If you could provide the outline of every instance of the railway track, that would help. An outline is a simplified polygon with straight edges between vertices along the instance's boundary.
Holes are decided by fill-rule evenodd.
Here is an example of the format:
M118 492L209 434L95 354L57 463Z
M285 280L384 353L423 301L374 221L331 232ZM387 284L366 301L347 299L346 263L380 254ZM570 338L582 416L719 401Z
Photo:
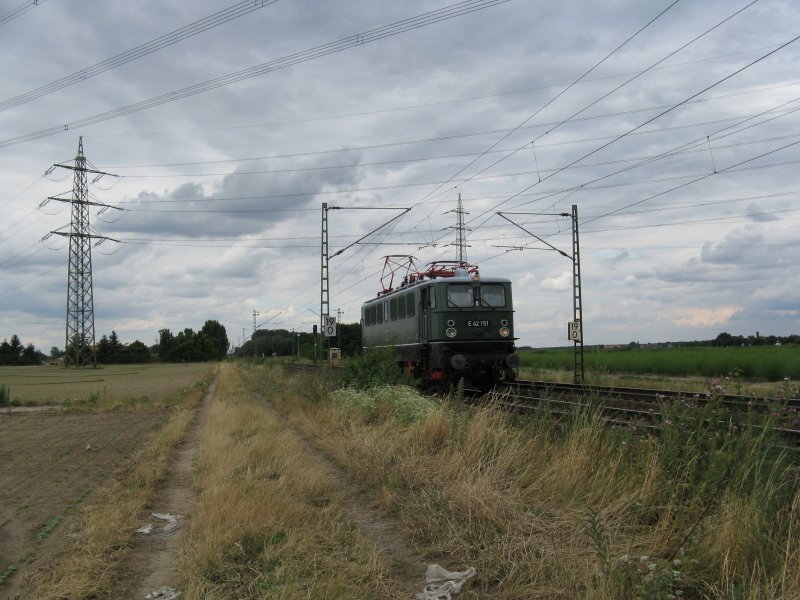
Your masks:
M506 399L502 402L517 410L529 410L545 402L551 411L565 414L579 407L596 407L608 422L628 425L633 420L656 429L661 418L661 408L666 403L683 402L689 408L705 406L712 401L729 410L741 413L752 411L778 418L778 425L773 428L795 446L800 446L800 398L781 399L724 394L716 395L702 393L640 388L595 386L541 381L518 381L503 383Z

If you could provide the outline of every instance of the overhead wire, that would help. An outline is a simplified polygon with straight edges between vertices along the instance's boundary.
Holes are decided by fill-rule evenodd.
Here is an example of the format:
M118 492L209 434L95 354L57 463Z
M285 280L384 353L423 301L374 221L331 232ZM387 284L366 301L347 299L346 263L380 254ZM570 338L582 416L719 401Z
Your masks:
M278 1L279 0L243 0L222 10L107 59L24 93L0 102L0 112L4 111L42 97L138 59L142 57L229 22Z
M528 93L567 86L569 83L558 83L517 90L513 90L476 96L448 99L419 104L414 104L364 111L287 120L202 128L175 130L158 130L138 132L104 133L85 135L86 139L124 137L138 137L211 133L263 127L274 127L381 114L411 110L501 97ZM761 47L692 60L659 67L653 70L672 69L737 56L759 52L775 46L761 46ZM584 79L579 85L634 75L635 71L594 77ZM794 82L776 84L770 87L779 88L788 85L794 85Z
M541 133L532 140L491 164L477 171L474 176L479 175L491 169L528 146L528 144L533 145L546 135L550 134L563 125L571 121L590 108L601 102L621 89L652 70L675 55L717 29L761 0L751 0L749 3L673 50L649 66L635 74L609 91L601 95L573 113L548 130ZM459 184L460 186L469 181L471 177Z
M697 97L709 90L732 78L800 39L799 35L782 44L776 49L765 54L753 61L698 91L694 93L687 98L680 102L639 124L608 142L598 147L561 167L543 179L543 181L560 173L568 169L572 166L597 153L607 148L613 144L678 108L683 105L688 101ZM537 182L528 186L521 191L525 192L535 186L541 182ZM512 200L516 195L510 197L505 201L501 205L508 201Z
M537 115L551 105L615 54L633 40L676 5L681 0L674 0L664 9L600 60L597 62L561 91L542 105L506 134L485 150L490 151L525 125ZM483 155L475 158L448 178L446 182L439 185L417 202L415 206L425 203L439 192L443 186L452 181L480 159Z
M15 8L7 12L0 15L0 26L4 25L9 22L21 16L36 7L42 4L47 0L25 0Z
M437 161L496 153L500 154L516 152L514 148L502 148L493 150L454 154L402 158L381 161L345 163L308 167L301 167L278 169L261 169L241 171L151 174L121 175L114 179L150 179L236 176L293 173L339 169L360 168ZM651 135L731 121L742 122L743 117L728 118L682 125L644 132L636 132L640 135ZM573 168L585 168L636 161L651 160L661 155L652 155L648 157L634 157L577 165ZM616 136L604 136L600 138L583 138L558 142L550 145L578 144L612 138ZM764 138L729 144L718 148L724 149L740 145L780 139L791 136L778 136L770 138ZM704 148L692 147L679 150L671 155L708 151ZM479 179L478 174L469 178L459 179L459 185L472 179ZM800 111L800 108L785 110L785 116ZM540 172L555 171L555 168L547 169L541 168ZM800 100L798 96L793 102Z
M319 46L196 84L145 100L53 127L43 129L0 141L0 148L51 136L66 131L105 121L144 110L252 78L271 72L386 38L502 4L511 0L465 0L455 4L353 35Z

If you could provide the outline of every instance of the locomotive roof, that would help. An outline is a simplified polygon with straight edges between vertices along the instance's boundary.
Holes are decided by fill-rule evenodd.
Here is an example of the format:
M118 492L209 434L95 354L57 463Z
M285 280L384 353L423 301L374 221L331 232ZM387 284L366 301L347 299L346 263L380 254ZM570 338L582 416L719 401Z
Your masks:
M364 302L365 305L384 299L391 296L405 292L412 289L424 287L442 283L476 283L481 284L486 283L490 283L494 284L499 283L511 283L511 279L496 277L482 277L477 281L473 280L472 275L466 276L438 277L415 281L387 292L379 295L375 298L370 299Z

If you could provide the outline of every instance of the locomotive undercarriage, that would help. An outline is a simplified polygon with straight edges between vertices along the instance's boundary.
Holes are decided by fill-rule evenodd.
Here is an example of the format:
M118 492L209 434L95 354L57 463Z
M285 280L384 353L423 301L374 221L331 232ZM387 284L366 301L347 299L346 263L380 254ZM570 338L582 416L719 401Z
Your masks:
M402 357L402 365L406 373L420 380L424 386L446 390L463 379L465 388L484 392L490 390L498 381L515 381L517 374L518 358L514 351L513 342L497 341L498 342L450 341L405 346L398 349Z

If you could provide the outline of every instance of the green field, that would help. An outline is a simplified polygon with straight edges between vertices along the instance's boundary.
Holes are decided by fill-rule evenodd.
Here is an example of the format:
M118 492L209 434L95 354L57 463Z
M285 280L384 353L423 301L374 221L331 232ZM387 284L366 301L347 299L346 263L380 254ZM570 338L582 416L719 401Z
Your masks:
M686 347L618 349L585 349L584 364L587 371L603 374L620 373L647 375L677 376L730 377L764 381L778 381L788 378L794 380L800 379L800 346L786 345L780 346L728 347ZM520 350L521 365L535 370L540 369L569 370L573 368L573 352L571 348L560 350Z

